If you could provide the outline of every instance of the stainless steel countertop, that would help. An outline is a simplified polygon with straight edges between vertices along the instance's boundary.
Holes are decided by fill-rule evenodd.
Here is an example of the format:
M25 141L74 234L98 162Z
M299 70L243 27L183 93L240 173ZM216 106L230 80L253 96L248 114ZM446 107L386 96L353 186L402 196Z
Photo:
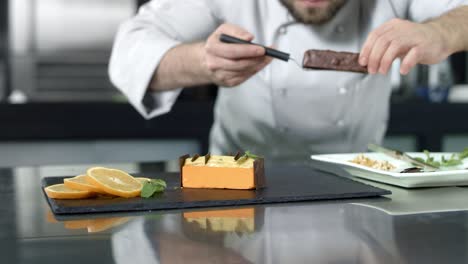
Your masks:
M69 166L40 166L0 169L0 249L4 250L2 263L211 263L467 263L468 232L467 228L468 188L450 187L409 190L375 183L365 182L393 191L392 195L380 198L266 205L175 211L160 211L131 214L94 215L90 216L56 217L52 215L40 188L40 177L79 174L91 165L73 165ZM167 170L168 165L159 164L101 164L120 168L133 172ZM235 217L240 209L249 214ZM196 217L188 212L199 212Z

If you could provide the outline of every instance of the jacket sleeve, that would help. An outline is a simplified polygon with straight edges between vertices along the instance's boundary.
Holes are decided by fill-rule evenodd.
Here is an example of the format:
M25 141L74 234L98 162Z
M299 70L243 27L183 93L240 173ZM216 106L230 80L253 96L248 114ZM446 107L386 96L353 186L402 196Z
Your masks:
M463 5L468 5L468 0L438 0L434 1L420 0L409 0L408 14L410 19L416 22L422 22L432 18L437 17L453 9Z
M147 119L169 112L182 89L160 92L148 92L148 86L161 60L167 51L181 43L199 41L207 38L216 28L220 24L220 20L214 15L217 1L201 0L186 0L182 1L166 0L153 0L140 8L136 16L124 22L119 29L114 44L109 66L109 74L112 82L128 99L138 112Z

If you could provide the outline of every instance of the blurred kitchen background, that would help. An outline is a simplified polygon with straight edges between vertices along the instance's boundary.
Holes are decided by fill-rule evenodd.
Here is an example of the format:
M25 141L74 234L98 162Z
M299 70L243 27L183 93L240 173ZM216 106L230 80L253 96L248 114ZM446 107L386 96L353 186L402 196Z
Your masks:
M211 110L216 93L216 87L206 87L184 92L171 114L148 121L144 120L126 103L126 99L112 86L107 75L107 65L115 32L119 24L133 15L144 1L124 0L5 0L0 2L0 123L0 165L33 165L31 161L51 164L115 162L129 161L128 156L140 161L148 161L172 159L181 153L206 152L208 131L212 120ZM464 117L468 114L467 53L460 53L441 64L429 67L420 67L409 76L403 78L394 70L393 77L394 95L392 99L392 113L385 145L407 151L427 149L434 151L459 151L468 144L468 124ZM198 112L193 111L195 105Z

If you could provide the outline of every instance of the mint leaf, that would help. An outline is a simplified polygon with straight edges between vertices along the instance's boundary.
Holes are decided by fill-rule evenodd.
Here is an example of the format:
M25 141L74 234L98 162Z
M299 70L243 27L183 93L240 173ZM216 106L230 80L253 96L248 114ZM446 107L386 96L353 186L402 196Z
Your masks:
M426 156L427 160L430 160L431 159L430 154L431 153L427 150L424 150L423 152Z
M152 196L154 193L154 189L152 185L148 182L144 184L142 190L141 189L141 194L140 196L144 198L148 198Z
M441 162L441 166L443 166L447 167L461 165L462 163L463 162L459 159L459 155L457 154L452 154L450 158L448 159L447 159L443 156L442 155Z
M254 159L259 159L260 157L256 155L251 153L250 151L246 151L245 154L247 157Z
M248 158L257 159L261 158L261 157L251 153L250 151L246 151L243 156L240 157L237 161L238 163L242 163L246 161Z
M463 151L458 154L459 161L460 160L462 160L468 157L468 148L465 148Z
M420 162L424 162L426 161L422 158L418 157L414 157L414 159L420 161Z
M466 158L468 154L468 149L466 149L462 152L457 154L453 154L448 158L444 156L441 157L440 161L436 161L434 157L431 156L429 151L425 150L424 149L424 153L426 156L426 160L419 158L417 159L439 168L442 167L450 167L460 165L462 164L462 157Z
M141 195L140 196L144 198L148 198L152 197L155 193L160 193L164 191L167 187L167 185L165 181L160 179L154 179L152 180L144 183L144 184L141 191Z
M154 185L159 185L164 187L165 189L167 186L167 185L165 181L160 179L154 179L149 182Z

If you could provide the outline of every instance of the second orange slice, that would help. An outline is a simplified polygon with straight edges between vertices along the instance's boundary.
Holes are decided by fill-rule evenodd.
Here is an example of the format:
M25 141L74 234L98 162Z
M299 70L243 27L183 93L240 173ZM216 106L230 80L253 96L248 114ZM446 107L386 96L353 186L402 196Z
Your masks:
M71 178L64 179L64 185L72 189L80 190L85 191L89 191L102 194L106 194L106 192L91 184L87 181L86 180L87 175L80 175L75 177Z
M100 167L94 167L87 170L87 174L86 181L91 184L106 192L107 193L122 197L129 198L139 196L141 191L142 185L140 182L130 175L123 171L119 170Z

